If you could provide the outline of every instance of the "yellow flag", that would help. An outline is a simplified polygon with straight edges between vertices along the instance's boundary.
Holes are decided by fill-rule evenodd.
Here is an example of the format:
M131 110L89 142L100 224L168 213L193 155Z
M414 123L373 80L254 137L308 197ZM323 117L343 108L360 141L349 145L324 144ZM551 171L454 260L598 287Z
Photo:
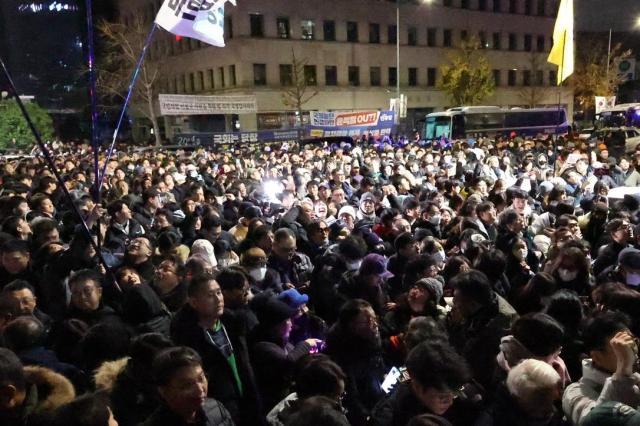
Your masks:
M553 46L548 58L548 62L558 66L557 79L558 86L574 72L574 15L573 0L561 0L557 18L554 29L553 36Z

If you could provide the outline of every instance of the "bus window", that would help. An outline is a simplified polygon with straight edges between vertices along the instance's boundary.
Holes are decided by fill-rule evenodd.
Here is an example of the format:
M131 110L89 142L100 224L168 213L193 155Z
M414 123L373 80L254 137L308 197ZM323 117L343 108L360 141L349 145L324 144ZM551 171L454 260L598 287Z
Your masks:
M450 137L451 123L451 117L443 116L438 116L436 117L427 117L425 127L425 140L432 140L437 139L443 136L443 135L448 138Z
M466 133L465 128L464 117L461 115L454 115L452 118L452 139L460 139L465 138Z

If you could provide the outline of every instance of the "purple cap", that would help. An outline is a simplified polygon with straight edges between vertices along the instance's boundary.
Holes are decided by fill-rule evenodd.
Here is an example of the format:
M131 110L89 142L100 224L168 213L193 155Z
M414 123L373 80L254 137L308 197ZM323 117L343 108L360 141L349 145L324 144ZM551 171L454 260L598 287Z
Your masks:
M384 256L377 254L373 253L367 255L363 260L360 267L359 272L362 275L376 275L380 276L385 279L395 276L387 270L387 260Z

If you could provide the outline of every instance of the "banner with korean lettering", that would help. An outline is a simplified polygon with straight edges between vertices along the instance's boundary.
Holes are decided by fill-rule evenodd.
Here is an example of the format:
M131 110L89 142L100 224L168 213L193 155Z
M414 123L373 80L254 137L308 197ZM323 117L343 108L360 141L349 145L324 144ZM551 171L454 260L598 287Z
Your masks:
M224 34L224 5L228 1L235 6L236 0L165 0L156 17L155 23L168 31L176 35L192 38L219 47L225 47Z
M257 101L254 95L211 96L191 95L182 95L160 94L159 99L160 110L162 115L198 115L221 114L248 114L257 112Z
M173 137L173 141L176 145L187 146L214 146L244 144L269 143L294 143L300 140L302 131L297 129L291 130L275 131L233 132L199 133L178 134Z
M310 137L337 137L360 136L365 133L374 136L382 136L391 134L393 129L395 113L392 111L353 111L349 112L310 112L310 124L308 130Z

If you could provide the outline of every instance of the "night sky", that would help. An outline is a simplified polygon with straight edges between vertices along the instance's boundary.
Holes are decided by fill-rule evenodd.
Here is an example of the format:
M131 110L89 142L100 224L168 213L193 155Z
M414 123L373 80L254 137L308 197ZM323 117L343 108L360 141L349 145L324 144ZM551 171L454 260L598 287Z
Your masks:
M634 30L638 17L640 17L640 0L575 0L574 5L575 9L577 30L588 31L607 31L610 27L615 31L627 31ZM640 31L640 27L636 30Z

